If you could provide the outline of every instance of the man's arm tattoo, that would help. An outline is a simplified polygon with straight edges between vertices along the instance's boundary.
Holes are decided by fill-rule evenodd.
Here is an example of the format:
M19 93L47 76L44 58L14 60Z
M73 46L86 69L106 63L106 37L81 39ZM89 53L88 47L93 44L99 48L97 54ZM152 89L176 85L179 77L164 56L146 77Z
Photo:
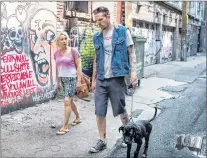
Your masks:
M136 74L136 57L134 45L130 45L127 49L128 49L129 59L130 64L131 68L131 74Z

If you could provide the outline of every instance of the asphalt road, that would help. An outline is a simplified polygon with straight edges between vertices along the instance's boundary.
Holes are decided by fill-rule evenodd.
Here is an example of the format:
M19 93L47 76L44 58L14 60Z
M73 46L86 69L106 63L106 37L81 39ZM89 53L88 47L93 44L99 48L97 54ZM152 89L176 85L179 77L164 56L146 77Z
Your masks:
M191 134L197 136L204 136L206 133L206 76L204 71L198 78L191 83L182 86L174 87L168 87L162 90L167 91L175 96L175 99L164 100L156 105L161 109L161 114L152 122L153 128L149 143L148 158L169 158L180 157L185 158L196 157L188 148L184 148L178 151L175 147L177 136L183 134ZM126 157L126 148L122 148L118 145L112 153L111 153L110 157ZM191 74L185 73L176 76L180 81L185 80ZM168 78L174 78L175 76L174 74L170 75L170 73L164 77L168 76ZM135 151L135 145L134 143L132 150L131 156L133 156L133 152ZM198 67L198 68L206 66L203 64Z

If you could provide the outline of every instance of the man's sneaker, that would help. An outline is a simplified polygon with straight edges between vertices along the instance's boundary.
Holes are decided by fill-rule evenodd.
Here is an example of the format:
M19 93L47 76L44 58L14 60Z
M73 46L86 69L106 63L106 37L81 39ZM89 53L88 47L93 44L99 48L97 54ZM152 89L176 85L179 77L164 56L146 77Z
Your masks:
M126 148L127 146L127 144L123 141L122 140L121 146L122 148Z
M95 146L90 149L89 152L94 153L96 153L102 150L106 149L106 142L105 144L102 140L98 140L98 141Z

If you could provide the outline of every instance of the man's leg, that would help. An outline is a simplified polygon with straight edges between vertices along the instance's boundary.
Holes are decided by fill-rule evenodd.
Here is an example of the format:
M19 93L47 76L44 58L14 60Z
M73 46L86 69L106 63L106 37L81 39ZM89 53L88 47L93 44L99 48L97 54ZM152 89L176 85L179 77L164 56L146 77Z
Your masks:
M101 141L102 140L105 144L106 142L106 119L107 118L103 117L96 116L97 125L99 133L99 137Z
M120 118L123 125L127 124L127 123L129 120L128 115L125 108L125 82L124 78L114 78L110 83L110 90L109 95L111 102L113 111L113 115L116 116L120 115ZM123 147L127 147L127 146L123 141L121 145Z
M96 82L95 99L95 111L97 124L99 135L99 139L95 145L89 151L93 153L96 153L104 149L106 149L106 115L107 111L108 97L108 88L106 84L104 83L107 81L101 81L97 80Z

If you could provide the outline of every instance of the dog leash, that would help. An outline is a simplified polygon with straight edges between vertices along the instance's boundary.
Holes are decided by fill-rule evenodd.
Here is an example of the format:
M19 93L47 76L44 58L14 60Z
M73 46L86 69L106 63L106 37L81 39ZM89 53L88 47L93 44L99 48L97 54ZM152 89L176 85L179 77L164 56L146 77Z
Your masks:
M128 87L128 89L131 89L132 93L131 107L131 114L129 119L129 123L132 119L132 122L134 122L132 117L133 109L133 101L134 103L133 99L134 89L132 84L131 83Z

